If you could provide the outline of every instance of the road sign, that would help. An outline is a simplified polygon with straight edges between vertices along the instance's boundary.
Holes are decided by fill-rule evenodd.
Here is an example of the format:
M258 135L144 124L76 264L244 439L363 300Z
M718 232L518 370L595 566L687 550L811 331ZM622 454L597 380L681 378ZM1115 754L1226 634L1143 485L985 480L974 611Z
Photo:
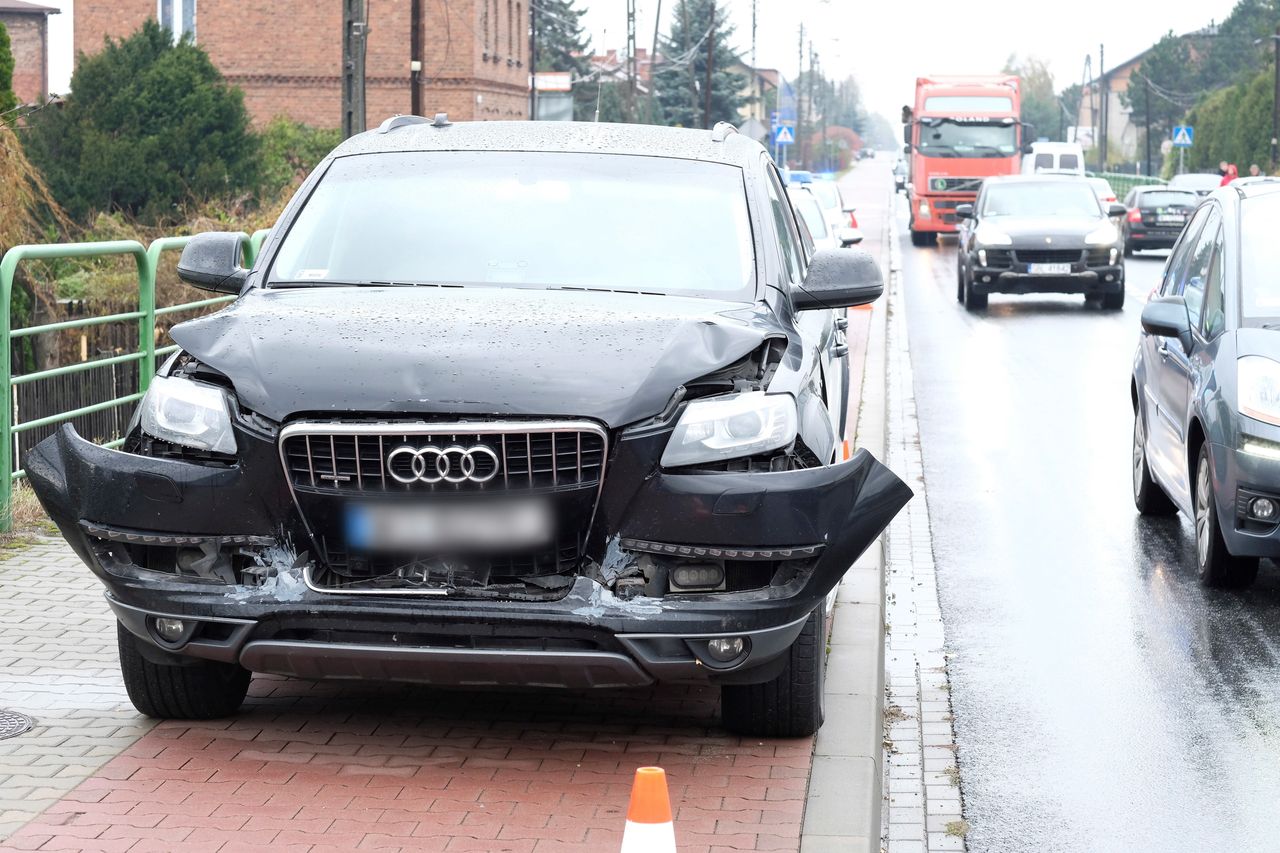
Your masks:
M780 123L780 119L778 111L775 110L770 113L770 126L775 132Z
M791 127L787 125L780 125L775 129L774 136L774 144L779 146L793 144L795 140L793 131Z
M1189 148L1193 146L1194 142L1194 128L1191 126L1176 126L1173 130L1172 143L1174 148Z

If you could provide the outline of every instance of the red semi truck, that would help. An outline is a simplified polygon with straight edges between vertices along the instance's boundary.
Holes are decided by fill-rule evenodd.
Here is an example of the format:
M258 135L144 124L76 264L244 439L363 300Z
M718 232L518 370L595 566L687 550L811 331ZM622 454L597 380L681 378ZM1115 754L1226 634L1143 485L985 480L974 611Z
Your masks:
M1034 137L1034 129L1020 121L1020 82L1017 76L938 76L917 78L914 107L903 108L904 138L910 160L910 225L913 246L926 246L935 242L938 234L957 232L956 205L973 202L985 177L1018 174L1022 155Z

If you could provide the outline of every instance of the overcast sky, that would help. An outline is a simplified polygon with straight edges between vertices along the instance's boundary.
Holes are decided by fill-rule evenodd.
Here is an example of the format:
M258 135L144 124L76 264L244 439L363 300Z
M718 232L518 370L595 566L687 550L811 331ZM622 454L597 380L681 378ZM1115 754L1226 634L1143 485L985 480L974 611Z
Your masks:
M932 74L997 73L1011 53L1041 57L1050 64L1058 89L1081 80L1086 54L1092 54L1096 72L1100 42L1104 42L1108 69L1146 49L1168 30L1183 33L1223 19L1235 5L1235 0L1202 0L1170 3L1165 0L1083 0L1050 4L1043 2L1015 3L998 0L898 0L892 3L857 0L755 0L757 65L777 68L790 78L797 72L799 24L804 21L806 43L811 37L828 77L855 76L869 108L896 120L902 105L912 101L915 77ZM626 32L625 0L578 0L595 49L625 48ZM752 0L721 0L736 26L735 45L750 62ZM651 47L657 0L638 0L637 40L640 47ZM662 32L666 32L677 0L662 0Z
M915 77L926 74L999 72L1010 53L1041 57L1049 63L1059 89L1082 78L1085 56L1092 53L1095 70L1100 41L1104 41L1108 68L1146 49L1166 31L1187 32L1227 16L1236 0L1204 0L1170 3L1165 0L1078 0L1050 5L1041 2L1016 4L1003 0L897 0L896 4L858 0L757 0L756 58L760 67L775 67L791 78L797 71L799 23L804 21L807 41L811 38L829 77L856 76L868 107L893 119L912 97ZM625 0L577 0L596 51L625 48L626 29ZM53 91L66 91L72 62L71 33L73 0L39 0L65 11L50 18L50 80ZM721 0L737 27L736 46L750 62L752 0ZM652 46L657 0L638 0L637 40L641 47ZM664 33L678 0L662 0Z

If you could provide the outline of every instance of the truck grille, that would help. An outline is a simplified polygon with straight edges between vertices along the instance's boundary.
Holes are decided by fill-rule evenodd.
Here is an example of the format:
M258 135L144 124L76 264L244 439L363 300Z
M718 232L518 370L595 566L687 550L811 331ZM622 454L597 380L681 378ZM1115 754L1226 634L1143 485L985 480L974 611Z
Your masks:
M934 192L966 192L977 193L981 188L984 178L980 177L934 177L929 180L929 191Z
M1018 249L1016 253L1017 260L1022 263L1076 263L1081 261L1082 254L1081 250L1066 250L1046 249L1028 250Z
M281 457L294 490L331 494L415 493L440 494L463 492L555 491L599 486L605 459L605 433L590 423L527 424L512 423L394 424L307 424L290 425L282 433Z

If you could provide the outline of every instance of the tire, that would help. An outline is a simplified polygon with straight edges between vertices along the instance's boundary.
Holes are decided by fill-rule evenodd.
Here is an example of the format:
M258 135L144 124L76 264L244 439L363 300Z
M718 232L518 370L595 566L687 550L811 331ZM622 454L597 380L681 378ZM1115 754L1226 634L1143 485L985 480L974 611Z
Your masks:
M1134 258L1134 250L1126 238L1123 251L1123 256L1126 258Z
M965 284L965 279L966 277L962 267L958 267L957 278L957 293L956 297L958 302L963 304L964 300Z
M1125 292L1122 288L1119 292L1103 294L1101 303L1103 310L1122 310L1125 303Z
M1177 512L1176 507L1161 486L1151 477L1150 470L1145 457L1145 426L1140 408L1135 414L1133 436L1132 463L1132 479L1134 503L1139 513L1144 516L1170 516Z
M825 623L823 606L819 605L808 618L801 632L786 654L784 667L777 677L765 683L750 685L726 685L721 688L721 709L723 727L733 733L750 737L787 738L814 735L824 720L823 695L825 675L826 639L822 629Z
M975 292L973 288L973 283L971 279L967 277L963 284L963 303L966 309L973 312L982 311L986 309L988 305L988 294Z
M237 665L191 658L175 664L156 663L145 655L139 647L142 641L117 622L119 657L123 678L129 698L137 710L149 717L161 719L209 719L232 715L239 709L246 695L251 676L249 671Z
M1257 558L1234 557L1227 549L1217 515L1208 442L1201 444L1196 469L1193 502L1197 567L1201 583L1208 587L1238 589L1247 587L1253 583L1258 572L1259 562Z
M928 247L931 243L930 236L932 236L931 232L924 232L911 229L911 242L914 247Z

